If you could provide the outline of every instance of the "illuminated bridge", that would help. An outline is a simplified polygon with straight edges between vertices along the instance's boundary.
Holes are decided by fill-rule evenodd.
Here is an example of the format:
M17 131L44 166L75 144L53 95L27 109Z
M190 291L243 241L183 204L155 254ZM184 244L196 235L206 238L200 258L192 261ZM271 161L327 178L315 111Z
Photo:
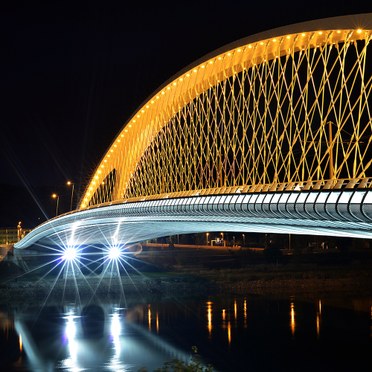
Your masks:
M174 76L149 97L129 119L112 143L94 172L76 211L56 217L40 225L14 246L20 249L34 246L96 244L119 245L163 236L211 231L228 231L340 236L372 238L372 111L371 107L372 71L372 13L312 21L275 29L239 40L207 55Z

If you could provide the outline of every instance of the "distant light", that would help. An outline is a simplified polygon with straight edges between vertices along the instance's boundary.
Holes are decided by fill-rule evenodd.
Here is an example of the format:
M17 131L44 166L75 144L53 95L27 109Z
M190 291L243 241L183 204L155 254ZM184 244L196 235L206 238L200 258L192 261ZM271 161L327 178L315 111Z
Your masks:
M77 249L73 247L68 247L63 253L62 259L68 261L73 261L77 256Z
M113 247L111 247L108 254L109 259L114 260L118 259L121 255L122 252L121 251L119 247L115 246Z

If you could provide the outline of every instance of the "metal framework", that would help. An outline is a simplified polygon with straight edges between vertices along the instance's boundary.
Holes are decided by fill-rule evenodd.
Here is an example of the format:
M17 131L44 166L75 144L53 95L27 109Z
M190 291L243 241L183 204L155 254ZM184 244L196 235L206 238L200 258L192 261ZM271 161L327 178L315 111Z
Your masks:
M372 115L371 111L372 67L371 59L372 13L358 17L340 17L299 24L274 30L237 41L205 57L180 73L165 84L140 107L125 125L110 147L95 171L80 203L80 209L99 204L152 197L185 195L268 191L355 188L372 188Z

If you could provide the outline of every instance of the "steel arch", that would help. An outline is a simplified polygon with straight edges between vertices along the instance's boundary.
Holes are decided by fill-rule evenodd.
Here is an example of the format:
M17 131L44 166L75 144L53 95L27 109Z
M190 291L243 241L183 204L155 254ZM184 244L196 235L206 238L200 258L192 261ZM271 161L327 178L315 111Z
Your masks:
M168 81L143 103L127 122L106 153L92 176L80 204L80 209L103 203L152 196L156 198L167 196L248 192L330 188L370 188L372 183L371 160L372 117L370 110L370 94L372 82L369 59L371 51L369 45L372 33L372 13L312 21L272 30L239 40L220 49L197 61ZM210 141L218 142L214 148ZM218 129L219 124L224 127L223 131ZM312 126L316 118L317 126ZM344 132L350 133L346 139Z

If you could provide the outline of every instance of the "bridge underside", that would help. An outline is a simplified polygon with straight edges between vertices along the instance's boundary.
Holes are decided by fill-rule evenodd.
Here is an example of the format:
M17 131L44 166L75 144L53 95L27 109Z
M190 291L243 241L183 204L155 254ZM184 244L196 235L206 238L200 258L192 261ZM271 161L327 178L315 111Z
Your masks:
M36 246L46 247L58 245L64 247L92 244L123 245L170 235L219 231L311 235L338 236L362 238L372 238L372 190L364 190L313 191L215 195L174 198L107 205L70 213L48 221L34 229L19 242L15 244L15 248L20 249Z

